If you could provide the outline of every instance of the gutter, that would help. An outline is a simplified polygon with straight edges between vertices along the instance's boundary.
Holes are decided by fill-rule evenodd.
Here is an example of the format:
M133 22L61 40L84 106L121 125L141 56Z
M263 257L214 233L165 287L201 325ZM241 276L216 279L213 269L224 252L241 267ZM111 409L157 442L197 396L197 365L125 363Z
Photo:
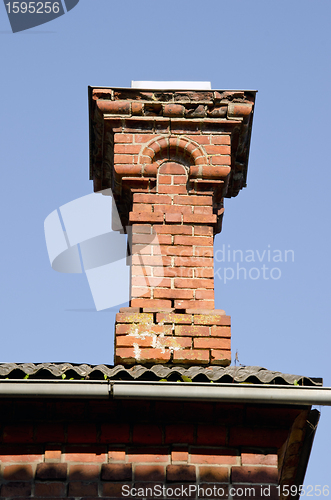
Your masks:
M196 401L213 402L248 403L284 405L320 405L331 406L331 387L290 386L259 384L232 384L173 382L114 381L86 380L48 380L28 379L22 380L6 379L0 381L0 398L42 398L99 399L131 399Z

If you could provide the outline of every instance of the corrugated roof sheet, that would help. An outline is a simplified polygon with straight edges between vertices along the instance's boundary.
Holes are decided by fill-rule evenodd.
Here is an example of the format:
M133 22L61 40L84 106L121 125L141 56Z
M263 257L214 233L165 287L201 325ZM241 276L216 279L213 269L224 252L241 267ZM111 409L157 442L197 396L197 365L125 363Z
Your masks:
M166 379L171 381L182 380L182 376L186 377L197 382L240 383L289 385L299 384L305 386L322 386L322 379L282 373L255 366L232 366L228 367L210 366L206 367L200 366L192 366L188 368L177 366L156 365L149 367L138 365L128 368L121 365L115 366L62 363L42 363L38 364L28 363L17 364L13 363L2 363L0 367L0 378L19 379L27 378L40 379L70 378L77 379L96 379L123 380L155 380Z

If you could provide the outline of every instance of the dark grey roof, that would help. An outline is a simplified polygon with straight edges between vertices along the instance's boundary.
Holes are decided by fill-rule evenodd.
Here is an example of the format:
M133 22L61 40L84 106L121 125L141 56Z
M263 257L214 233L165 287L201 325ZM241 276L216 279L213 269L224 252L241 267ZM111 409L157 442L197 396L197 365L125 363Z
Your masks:
M305 386L322 386L322 378L305 377L300 375L283 374L276 371L270 371L262 367L250 366L231 366L226 368L217 366L192 366L188 368L178 366L155 365L148 368L139 364L129 368L120 365L114 366L63 363L42 363L38 364L28 363L17 364L13 363L2 363L0 367L0 378L19 379L27 378L40 379L70 378L77 379L98 379L119 380L153 380L167 379L171 381L182 380L182 376L186 377L197 382L240 383L291 385L297 384Z

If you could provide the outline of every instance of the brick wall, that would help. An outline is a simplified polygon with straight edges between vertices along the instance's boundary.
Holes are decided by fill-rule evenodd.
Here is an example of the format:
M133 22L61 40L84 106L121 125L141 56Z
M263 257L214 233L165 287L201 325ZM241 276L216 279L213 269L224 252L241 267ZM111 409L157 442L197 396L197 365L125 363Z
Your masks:
M153 362L195 364L229 364L231 359L229 329L219 328L219 316L214 311L213 237L221 231L224 197L236 195L245 184L254 99L253 94L242 92L169 91L165 92L149 92L130 89L93 89L91 95L91 173L95 190L108 188L112 189L123 226L127 227L132 257L130 306L133 313L173 312L181 315L181 321L163 322L154 317L146 328L145 316L136 316L134 332L119 321L116 327L115 363L129 364ZM208 322L197 325L194 313L199 311L209 315ZM152 335L148 335L148 329L154 330Z
M124 498L121 487L134 488L159 485L171 488L192 484L201 488L223 488L226 499L230 490L234 499L236 489L255 486L257 499L262 485L273 485L271 498L277 498L275 489L279 475L277 454L287 441L293 423L298 416L305 418L305 412L301 409L259 407L252 405L209 403L130 401L79 401L73 402L56 400L30 401L7 400L0 402L2 410L0 440L1 498ZM197 492L192 492L192 498L198 498ZM300 447L296 445L298 456Z

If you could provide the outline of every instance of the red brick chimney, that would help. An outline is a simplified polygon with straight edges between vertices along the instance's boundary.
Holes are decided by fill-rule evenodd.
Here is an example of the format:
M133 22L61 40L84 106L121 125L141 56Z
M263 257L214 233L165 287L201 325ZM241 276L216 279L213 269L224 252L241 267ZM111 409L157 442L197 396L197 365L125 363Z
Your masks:
M221 231L224 197L236 196L245 186L255 93L251 91L205 91L145 90L109 88L90 88L91 156L91 173L95 191L108 188L112 189L122 223L129 235L131 251L131 288L130 307L121 309L116 319L115 350L116 364L139 364L172 363L190 365L229 365L231 361L230 317L222 310L214 310L213 236Z

